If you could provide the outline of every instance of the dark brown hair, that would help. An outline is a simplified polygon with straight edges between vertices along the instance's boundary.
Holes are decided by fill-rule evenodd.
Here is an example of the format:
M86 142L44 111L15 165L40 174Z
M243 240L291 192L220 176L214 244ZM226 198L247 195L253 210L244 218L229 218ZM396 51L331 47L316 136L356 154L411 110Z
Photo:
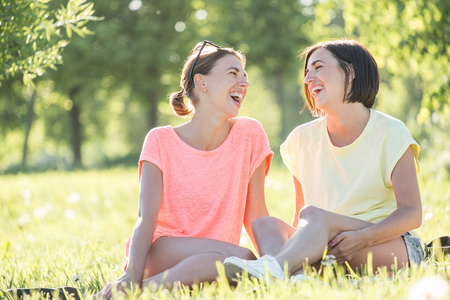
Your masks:
M169 97L170 103L175 114L181 117L185 117L191 114L194 110L195 104L199 101L194 92L193 85L190 76L190 69L204 42L199 42L192 50L185 62L182 70L180 84L181 90L170 94ZM227 55L233 55L237 57L245 68L246 59L244 55L238 51L234 50L231 48L219 48L208 44L207 43L201 52L200 56L195 65L192 74L192 78L197 74L208 75L218 60Z
M344 101L351 103L354 102L359 102L368 108L372 108L374 104L376 96L378 92L380 81L380 76L376 61L366 47L360 43L354 40L337 40L333 41L321 42L305 49L300 56L305 58L303 74L303 79L306 75L308 61L313 52L319 49L325 49L331 52L334 57L338 60L339 65L344 72L346 77L344 91L344 95L348 95ZM303 83L303 87L306 100L305 104L314 116L323 115L322 111L316 107L314 100L309 91L307 83ZM347 94L350 73L349 65L352 65L354 72L354 78L351 90Z

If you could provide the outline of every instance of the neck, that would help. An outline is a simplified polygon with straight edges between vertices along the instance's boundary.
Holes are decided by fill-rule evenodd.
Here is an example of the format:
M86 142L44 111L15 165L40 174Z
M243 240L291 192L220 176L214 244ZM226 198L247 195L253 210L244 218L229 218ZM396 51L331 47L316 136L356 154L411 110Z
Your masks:
M360 136L368 122L370 115L370 110L359 103L348 103L339 112L327 113L327 128L330 138L330 139L335 146L342 147L352 143Z
M224 143L228 136L232 126L233 120L231 119L219 119L209 116L205 116L198 114L194 114L193 118L188 122L176 128L177 134L189 145L199 150L206 151L214 150Z

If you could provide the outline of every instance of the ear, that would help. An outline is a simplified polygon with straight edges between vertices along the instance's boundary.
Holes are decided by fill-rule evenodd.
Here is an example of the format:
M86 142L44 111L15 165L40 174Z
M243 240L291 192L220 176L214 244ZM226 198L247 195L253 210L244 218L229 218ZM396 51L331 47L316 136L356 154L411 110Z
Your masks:
M196 73L194 77L194 81L195 87L199 87L202 91L204 90L206 86L205 78L202 74Z
M352 64L350 64L347 66L348 70L349 83L351 83L355 78L355 74L354 69Z

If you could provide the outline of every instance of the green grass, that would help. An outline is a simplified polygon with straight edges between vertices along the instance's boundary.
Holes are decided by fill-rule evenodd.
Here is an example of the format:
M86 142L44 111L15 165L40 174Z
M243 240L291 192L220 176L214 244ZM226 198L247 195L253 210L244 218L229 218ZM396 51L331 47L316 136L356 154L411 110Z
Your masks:
M137 211L138 185L137 169L132 168L95 171L61 172L51 172L39 174L23 174L0 177L0 289L43 286L47 287L74 286L80 288L86 298L98 291L107 283L121 275L124 253L124 245L134 225ZM439 277L448 282L450 277L450 264L448 258L440 263L430 262L419 267L399 271L390 276L383 270L378 276L345 276L337 270L337 276L332 275L333 267L321 270L320 280L297 283L286 282L274 282L266 286L250 280L243 280L231 289L222 275L216 283L196 285L193 289L176 289L172 291L161 289L155 293L145 292L144 299L292 299L302 298L307 299L406 299L412 288L418 281L434 276ZM432 173L419 176L424 208L424 223L417 231L426 242L436 236L450 233L449 217L450 211L450 180L433 180ZM294 212L294 194L291 176L284 167L273 165L267 179L266 197L270 213L290 223ZM245 234L241 244L252 248ZM311 273L314 278L318 275Z

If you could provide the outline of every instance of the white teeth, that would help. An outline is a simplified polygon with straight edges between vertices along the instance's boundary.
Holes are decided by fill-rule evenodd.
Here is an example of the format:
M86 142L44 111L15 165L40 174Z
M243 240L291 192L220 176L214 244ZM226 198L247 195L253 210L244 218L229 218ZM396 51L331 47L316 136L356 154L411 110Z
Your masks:
M313 93L317 93L316 92L321 90L322 88L322 86L315 86L312 90Z
M230 96L235 100L241 101L243 96L242 95L242 94L237 92L233 92L229 94L231 95Z

